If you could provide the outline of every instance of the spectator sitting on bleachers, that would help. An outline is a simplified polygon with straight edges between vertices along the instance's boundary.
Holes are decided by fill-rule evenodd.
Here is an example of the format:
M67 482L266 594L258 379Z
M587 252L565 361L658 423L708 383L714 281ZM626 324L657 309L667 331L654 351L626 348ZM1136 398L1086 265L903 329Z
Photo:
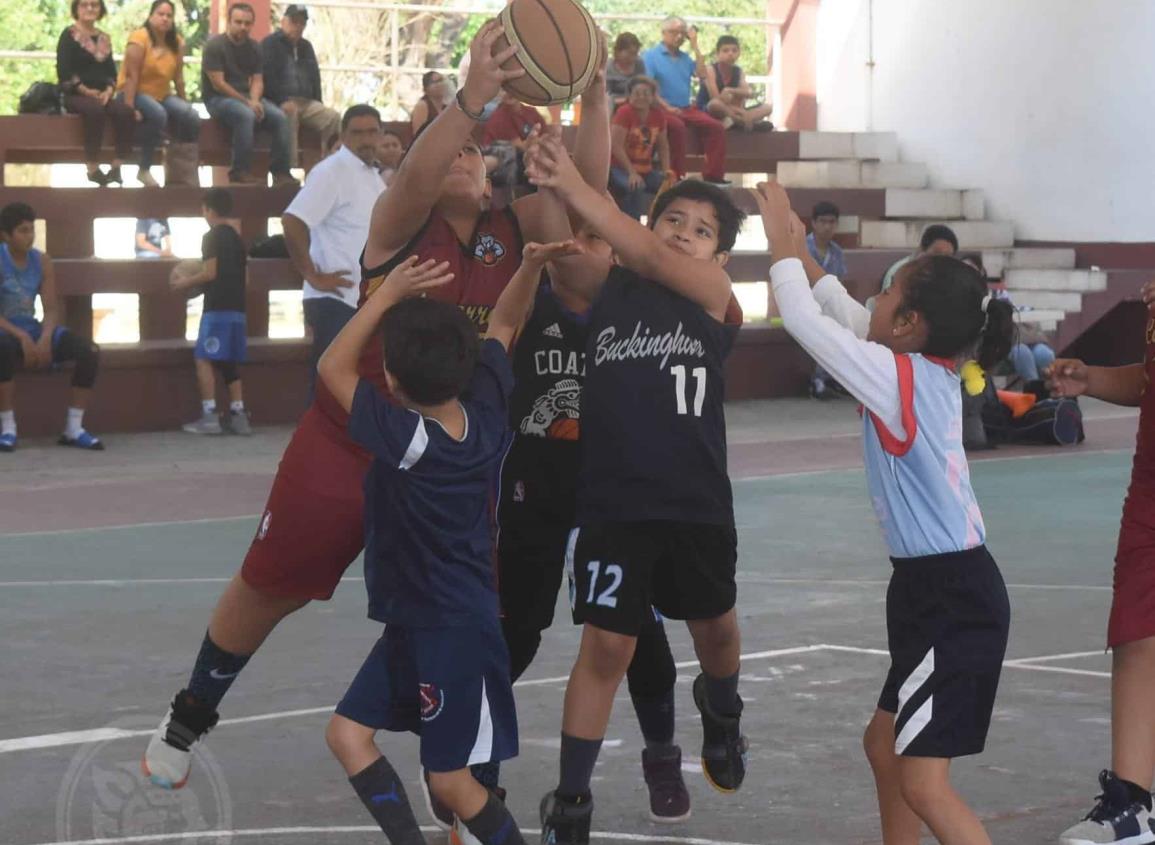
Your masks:
M274 186L300 184L290 174L289 150L290 146L288 121L283 111L271 101L263 97L264 87L260 47L249 35L255 20L254 10L248 3L238 2L229 6L226 33L209 39L203 50L201 79L202 95L209 113L227 127L232 135L232 162L229 174L230 182L236 184L264 184L251 173L254 131L258 123L272 132L271 169Z
M56 56L57 75L66 110L80 115L83 121L85 154L89 181L101 186L114 182L122 184L121 165L130 152L136 123L133 109L114 97L117 75L110 36L97 28L96 23L105 17L107 10L104 0L71 0L71 14L75 22L63 31L58 42ZM115 153L110 170L105 172L100 169L99 160L106 120L112 122L115 140Z
M736 64L740 56L740 44L736 36L724 35L717 39L714 63L706 67L706 72L700 81L697 103L699 109L722 121L724 128L737 125L748 131L756 129L772 130L773 126L767 119L773 110L770 104L745 105L747 101L753 94L741 68Z
M405 152L404 140L399 133L391 129L384 129L377 144L377 162L382 180L386 186L390 184Z
M649 77L639 76L630 81L628 102L622 105L613 116L611 126L611 151L612 157L609 180L622 211L638 220L647 209L646 197L658 192L670 169L670 160L665 113L655 106L656 85ZM656 152L660 164L655 170L653 160Z
M941 255L954 256L958 251L959 245L957 237L951 228L943 224L933 224L926 227L922 234L918 251L895 262L885 273L881 285L881 290L885 291L892 285L896 274L906 264L923 255Z
M175 268L169 283L174 291L204 289L203 309L194 354L196 375L203 412L198 419L183 426L185 432L201 435L229 433L251 435L252 429L244 406L242 384L237 365L245 361L247 348L245 306L245 292L247 257L243 241L227 219L232 212L233 202L231 194L221 187L206 191L202 201L202 214L210 228L202 240L202 267L199 273L184 276ZM215 397L215 373L218 369L226 386L230 402L229 414L218 417Z
M410 116L411 128L414 137L438 116L448 105L450 100L448 83L443 75L435 71L427 71L422 77L423 96L415 105Z
M340 132L341 114L334 109L323 105L319 65L313 46L303 35L308 22L308 10L304 5L290 4L281 19L279 30L268 35L261 43L262 65L265 96L279 107L288 119L289 135L289 160L291 166L299 166L298 138L300 126L316 130L320 134L323 146Z
M483 126L482 144L488 171L494 185L513 188L526 183L523 172L522 155L526 140L535 127L544 126L545 122L540 113L532 107L521 102L515 97L503 91L500 97L500 104Z
M137 259L156 259L164 257L172 257L171 242L171 233L167 218L142 218L137 220L135 234L135 254Z
M25 203L12 203L0 210L0 320L0 452L13 452L16 446L17 430L14 412L14 372L21 366L31 369L44 369L65 361L75 361L65 428L58 441L59 445L91 450L103 450L102 442L83 428L83 414L96 379L100 349L90 340L80 337L59 324L61 314L50 257L33 247L35 212ZM35 318L35 301L38 295L41 299L43 322Z
M834 203L822 200L814 206L811 215L811 231L806 240L807 248L811 255L825 271L845 282L847 270L842 249L833 239L840 216L840 211ZM822 400L846 395L842 388L820 365L816 364L810 387L810 397Z
M638 36L629 32L623 32L617 36L613 46L613 56L606 69L606 85L611 111L616 110L629 99L630 81L636 77L645 75L645 66L639 57L641 46Z
M692 100L692 84L695 77L701 78L707 71L698 47L696 29L688 28L682 18L670 17L663 22L661 31L662 43L642 53L647 75L656 80L659 94L658 103L667 113L667 126L673 170L680 179L686 175L686 139L689 126L699 134L705 153L704 180L719 185L728 185L725 175L726 142L723 124L695 106ZM690 44L695 58L679 49L687 40Z
M183 42L174 25L174 6L172 0L154 0L144 24L129 35L117 85L117 99L136 111L140 123L138 134L141 147L137 180L146 187L156 187L157 183L150 171L157 148L166 129L174 142L188 144L196 142L199 136L200 118L187 100L183 70Z

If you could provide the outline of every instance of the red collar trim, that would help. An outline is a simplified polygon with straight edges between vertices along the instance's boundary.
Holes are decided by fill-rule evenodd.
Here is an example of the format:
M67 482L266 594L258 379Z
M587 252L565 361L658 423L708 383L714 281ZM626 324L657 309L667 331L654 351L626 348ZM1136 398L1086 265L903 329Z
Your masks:
M936 364L945 368L952 372L957 372L957 363L955 360L936 356L924 355L923 357L932 363Z

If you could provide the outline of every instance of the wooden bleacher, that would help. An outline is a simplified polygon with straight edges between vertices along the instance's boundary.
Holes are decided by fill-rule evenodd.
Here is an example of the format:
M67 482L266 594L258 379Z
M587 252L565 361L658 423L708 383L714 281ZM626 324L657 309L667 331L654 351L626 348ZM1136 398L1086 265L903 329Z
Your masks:
M199 217L202 188L178 187L169 189L12 187L3 183L4 164L83 162L80 118L71 116L0 116L0 205L19 200L31 204L45 224L47 250L54 257L67 326L91 337L93 293L122 293L139 295L140 343L103 346L101 375L89 414L93 430L102 433L173 428L196 414L197 404L190 343L185 340L186 300L168 289L167 278L174 261L95 260L93 220L99 217ZM252 259L249 266L248 306L249 362L243 367L247 401L257 424L291 423L306 405L308 340L269 340L269 291L299 289L301 282L286 259ZM781 330L751 323L745 327L728 364L728 391L732 399L803 393L812 364L798 346ZM18 378L18 402L22 433L45 436L57 430L66 392L67 373L22 373ZM778 161L798 157L799 133L731 133L729 172L773 172ZM296 190L246 186L232 188L242 236L249 243L268 234L268 219L280 216ZM822 198L834 199L846 214L879 215L884 192L870 189L790 192L800 209ZM875 251L853 251L848 255L852 279L863 282L854 292L863 299L895 256ZM202 121L200 152L202 165L225 166L230 158L226 132L213 120ZM768 256L764 253L737 253L731 266L735 280L750 281L767 278ZM255 173L267 170L269 138L258 131L255 148ZM302 135L302 151L308 165L320 158L319 138ZM388 124L408 138L408 123ZM747 211L755 210L748 195L738 194ZM110 159L112 138L108 135L102 159Z

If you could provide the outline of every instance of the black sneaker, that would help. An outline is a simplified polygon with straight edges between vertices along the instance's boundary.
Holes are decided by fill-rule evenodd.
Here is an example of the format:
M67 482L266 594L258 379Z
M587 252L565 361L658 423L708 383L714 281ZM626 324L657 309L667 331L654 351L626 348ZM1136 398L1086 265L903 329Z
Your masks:
M142 772L156 785L166 789L178 789L183 787L188 780L192 756L191 748L218 723L219 716L217 712L198 703L185 689L176 695L168 712L151 738L142 761Z
M642 759L644 779L649 792L651 821L663 823L676 823L689 818L691 814L690 797L684 781L681 769L681 749L674 745L672 749L656 752L643 748Z
M1148 845L1155 842L1155 820L1149 807L1133 798L1127 786L1112 771L1104 770L1098 775L1102 793L1098 795L1096 805L1085 817L1083 821L1066 830L1060 837L1060 845Z
M700 712L703 726L702 765L703 773L710 785L720 792L729 793L737 791L742 785L745 775L748 740L741 734L740 721L743 704L741 698L737 699L737 713L730 715L715 714L711 709L706 695L704 674L699 674L693 685L693 698Z
M588 845L590 838L590 830L593 803L591 798L577 803L558 798L555 791L551 791L542 798L539 814L542 826L541 831L540 845Z

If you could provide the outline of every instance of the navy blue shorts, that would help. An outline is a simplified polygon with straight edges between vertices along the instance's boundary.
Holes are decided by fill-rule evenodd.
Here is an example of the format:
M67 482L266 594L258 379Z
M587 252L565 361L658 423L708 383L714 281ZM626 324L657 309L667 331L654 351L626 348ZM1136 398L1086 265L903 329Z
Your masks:
M421 763L430 772L452 772L480 763L510 759L518 754L516 711L510 677L508 651L497 619L491 623L457 627L419 628L388 625L336 709L337 714L370 728L419 734Z
M244 312L226 311L209 311L202 314L196 346L194 352L194 358L212 361L225 361L243 363L246 358L247 343L246 336L246 322Z
M39 321L34 319L16 316L9 319L14 325L28 333L34 343L39 343L43 333L43 324ZM53 333L52 346L54 350L67 330L64 326L56 326ZM3 330L0 330L0 334L4 334Z

